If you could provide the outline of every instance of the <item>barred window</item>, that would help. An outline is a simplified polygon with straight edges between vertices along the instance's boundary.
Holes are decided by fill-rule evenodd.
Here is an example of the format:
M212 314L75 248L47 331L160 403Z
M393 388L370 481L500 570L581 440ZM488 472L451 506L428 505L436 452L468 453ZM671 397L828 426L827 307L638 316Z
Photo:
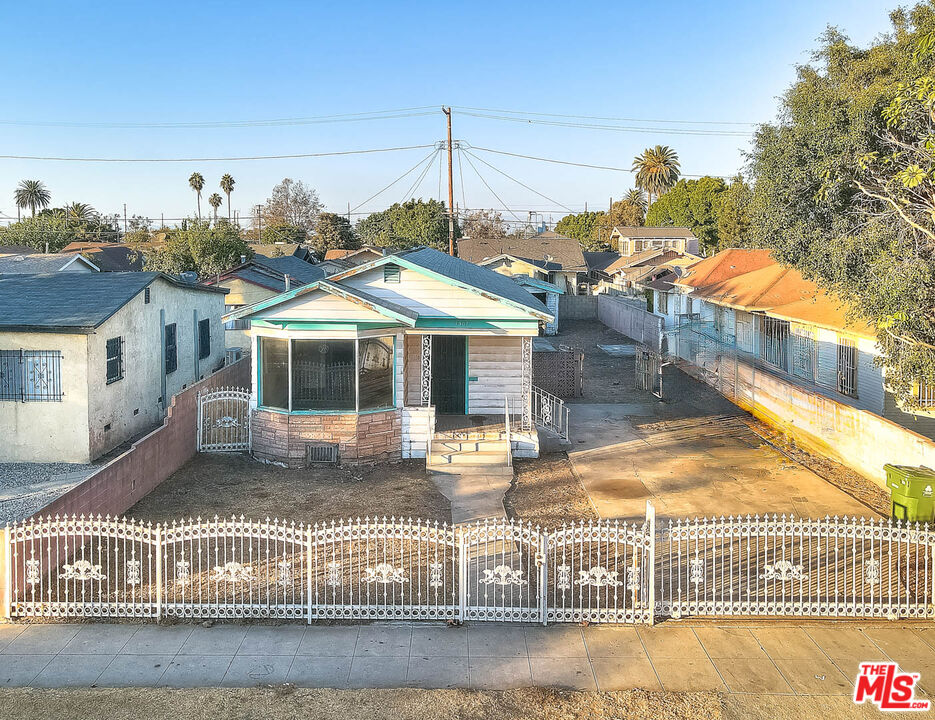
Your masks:
M199 321L198 327L199 335L199 361L209 357L211 352L210 319L204 319Z
M0 350L0 401L39 402L58 402L62 401L61 378L61 351L13 350Z
M658 302L658 312L662 314L668 314L668 294L663 292L657 292Z
M106 382L109 384L121 380L124 376L123 347L123 337L117 337L106 340Z
M164 350L165 356L165 370L166 374L170 374L176 371L177 367L177 328L175 322L165 326L165 346Z
M856 397L857 393L857 347L853 340L845 338L839 338L837 352L837 391L844 395Z
M922 407L930 408L931 407L935 407L935 384L927 381L920 381L918 384L918 404Z
M788 371L788 351L790 324L786 321L768 317L762 317L760 329L761 342L760 357L766 362L784 371Z
M230 320L225 323L225 330L249 330L251 326L251 321L248 319L233 319L235 320ZM244 305L225 305L225 313L231 312L243 306Z
M813 334L808 330L797 328L792 337L793 367L793 375L811 381L815 381L815 340Z

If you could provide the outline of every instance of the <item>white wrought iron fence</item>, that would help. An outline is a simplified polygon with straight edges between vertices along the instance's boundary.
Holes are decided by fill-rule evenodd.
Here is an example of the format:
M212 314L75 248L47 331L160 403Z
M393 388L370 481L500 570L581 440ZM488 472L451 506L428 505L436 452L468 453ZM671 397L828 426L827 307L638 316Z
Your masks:
M556 396L534 385L532 389L532 416L534 424L550 430L566 441L569 436L569 410L564 401Z
M549 531L524 522L492 519L456 526L416 519L358 519L309 526L281 520L201 519L155 525L122 518L80 517L33 519L8 527L6 545L9 612L13 618L117 617L268 618L320 619L481 620L544 622L648 623L658 618L780 616L903 618L935 618L935 533L925 525L877 519L852 518L812 520L772 516L663 521L658 528L651 504L644 521L576 522Z
M657 548L658 598L657 607L661 614L673 617L698 616L805 616L828 617L935 618L935 573L935 535L926 525L870 518L828 518L815 520L773 515L669 521L664 524Z

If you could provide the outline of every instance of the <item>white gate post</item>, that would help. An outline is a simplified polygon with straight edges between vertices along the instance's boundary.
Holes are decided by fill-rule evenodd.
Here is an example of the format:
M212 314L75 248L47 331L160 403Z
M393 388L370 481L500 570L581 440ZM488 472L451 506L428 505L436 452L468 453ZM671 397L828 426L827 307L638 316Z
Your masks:
M0 566L3 574L2 596L0 596L0 622L9 621L11 617L12 599L12 580L13 576L12 569L12 532L10 526L4 529L0 529Z
M313 604L312 587L312 576L313 570L312 566L313 550L313 530L310 526L306 531L306 579L307 589L306 587L307 597L306 607L307 615L307 624L312 624L312 608Z
M540 539L540 549L539 549L541 560L539 571L539 606L542 625L547 625L548 580L548 559L549 537L547 533L543 532Z
M466 544L462 527L457 527L458 545L459 587L459 599L458 620L464 622L467 617L467 557Z
M197 414L197 426L196 433L197 443L196 448L199 453L202 449L202 429L203 425L202 394L200 389L196 394Z
M156 574L155 583L155 616L157 621L161 620L162 610L163 582L163 535L161 523L157 525L151 538L155 545L155 570Z
M655 508L651 501L647 501L646 506L646 517L648 528L648 548L647 553L648 557L647 580L647 593L649 620L649 624L654 624L655 618L655 552L656 530L656 519Z

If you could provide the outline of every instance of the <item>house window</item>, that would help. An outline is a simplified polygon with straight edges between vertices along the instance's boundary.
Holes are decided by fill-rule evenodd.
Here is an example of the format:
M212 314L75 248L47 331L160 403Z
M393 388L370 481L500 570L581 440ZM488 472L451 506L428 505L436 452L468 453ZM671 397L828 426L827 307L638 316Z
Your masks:
M260 338L259 362L260 368L260 404L266 407L287 410L289 406L288 395L288 341L274 338Z
M384 265L384 282L398 284L400 281L400 266L393 264Z
M211 350L210 319L201 319L198 324L199 352L198 356L200 361L210 356Z
M760 357L766 362L784 371L788 371L788 351L790 324L786 321L768 317L761 317L761 338Z
M109 384L121 380L124 376L123 347L123 337L116 337L107 340L106 345L106 383Z
M225 330L249 330L251 326L251 321L248 319L233 319L235 320L230 320L225 323ZM225 314L244 306L242 305L225 305Z
M288 341L274 338L259 337L260 353L260 406L280 409L290 409L289 395L291 378L291 411L327 411L349 412L394 407L394 336L385 336L357 340L293 340L290 356Z
M6 400L24 402L58 402L62 401L61 378L61 351L27 350L0 350L0 401Z
M176 371L177 367L177 325L173 323L165 326L165 345L164 349L165 361L165 370L166 374L170 374Z
M815 381L815 366L816 346L813 333L809 330L802 328L796 328L792 336L793 375L811 382Z
M839 337L837 351L837 391L843 395L857 397L857 349L856 344L853 340Z
M148 287L144 289L144 304L149 304L151 301L151 289Z
M663 292L657 292L656 294L658 302L658 312L665 315L668 314L668 294Z
M644 294L646 302L646 308L647 312L652 313L654 312L654 292L650 289L644 290Z

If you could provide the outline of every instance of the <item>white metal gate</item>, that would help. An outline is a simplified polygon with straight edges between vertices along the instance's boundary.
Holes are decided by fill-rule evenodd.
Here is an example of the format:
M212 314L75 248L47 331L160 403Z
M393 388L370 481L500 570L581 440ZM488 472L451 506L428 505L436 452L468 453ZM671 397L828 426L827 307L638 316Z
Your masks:
M199 392L197 397L198 405L197 448L199 452L236 452L251 451L250 404L250 392L244 388L224 387L207 392Z
M662 399L662 359L660 354L644 346L637 346L635 360L635 375L636 387L650 392L658 398Z

